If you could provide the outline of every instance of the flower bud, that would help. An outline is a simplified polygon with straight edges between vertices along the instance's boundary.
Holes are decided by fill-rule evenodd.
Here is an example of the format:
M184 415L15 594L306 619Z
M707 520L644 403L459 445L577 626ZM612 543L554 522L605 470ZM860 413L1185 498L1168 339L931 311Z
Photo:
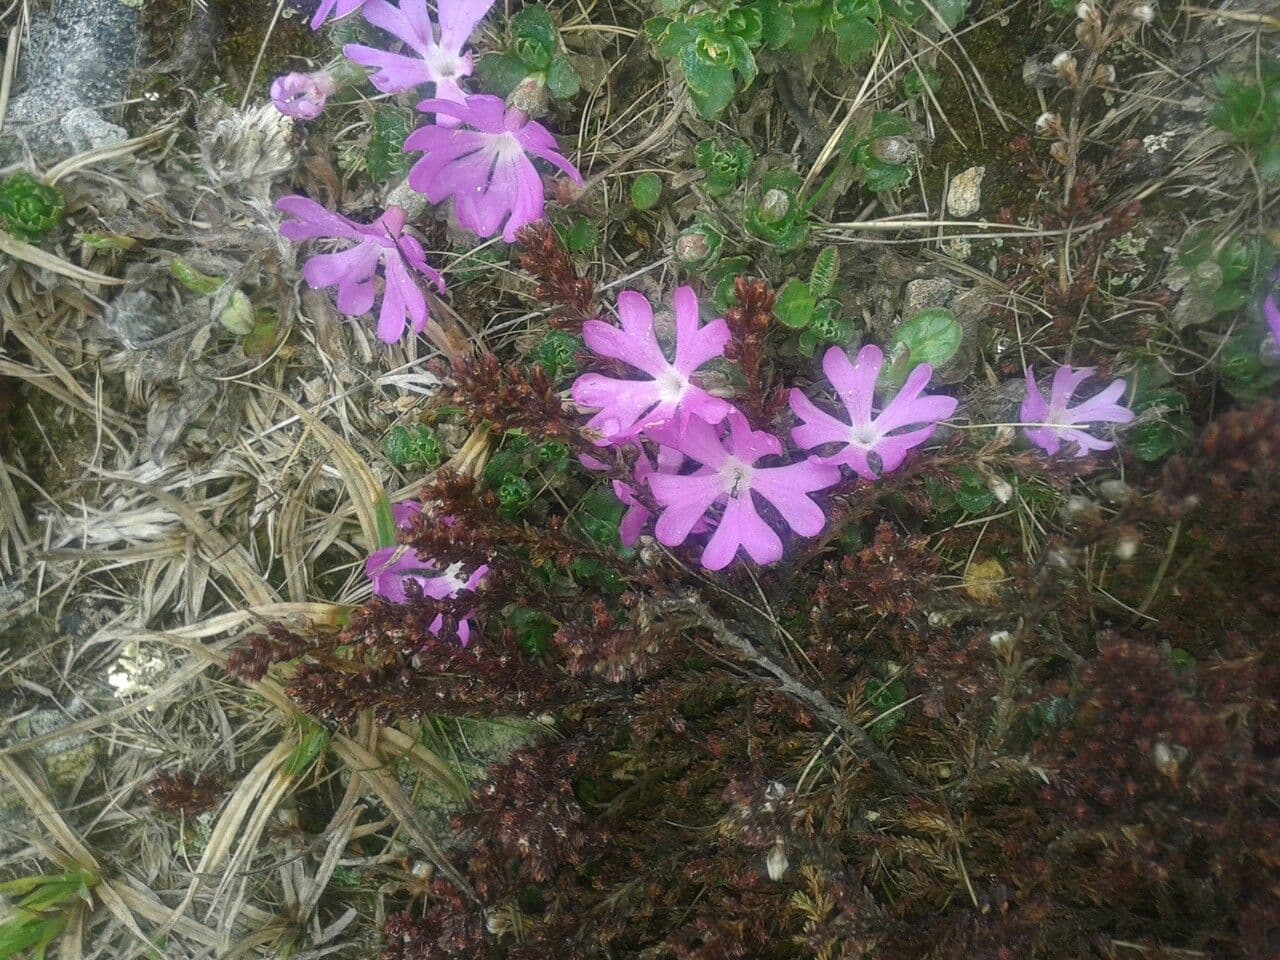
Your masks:
M778 837L775 841L766 858L766 867L769 879L776 882L781 880L785 874L789 864L782 838Z
M508 106L519 110L531 118L541 117L547 113L549 100L549 96L545 82L537 74L530 74L518 83L507 98Z
M697 224L681 232L675 243L675 257L679 265L686 267L710 267L718 258L723 241L720 234L707 224Z
M766 192L759 206L759 219L766 224L776 224L783 220L790 212L792 204L792 199L786 192L780 189L774 188Z
M1000 477L994 475L987 478L986 484L989 490L999 503L1006 504L1010 502L1014 492L1012 485Z
M255 323L255 315L252 303L244 292L236 288L230 295L228 302L220 311L217 316L218 323L230 332L238 336L245 336L253 330Z
M901 165L909 162L915 153L915 145L910 139L900 136L888 136L879 138L872 142L870 152L875 159L883 163L894 165Z

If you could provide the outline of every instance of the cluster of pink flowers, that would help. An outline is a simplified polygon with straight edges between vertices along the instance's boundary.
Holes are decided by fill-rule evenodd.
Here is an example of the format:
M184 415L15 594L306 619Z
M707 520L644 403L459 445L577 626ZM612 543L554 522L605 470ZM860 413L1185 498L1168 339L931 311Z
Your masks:
M615 480L612 488L626 508L619 532L624 545L633 546L658 512L652 531L659 543L673 547L706 535L699 561L707 570L725 569L741 552L760 565L779 561L785 552L780 528L800 537L816 537L825 526L826 514L814 495L841 484L844 467L866 482L899 469L912 449L922 445L957 408L953 397L923 393L933 373L928 363L913 368L901 389L877 410L876 391L885 358L879 346L865 345L853 359L841 347L830 347L821 361L827 383L844 415L830 401L812 399L796 388L790 392L790 409L798 422L789 435L797 453L788 458L778 436L753 429L744 414L697 383L699 369L722 355L731 334L723 318L701 326L698 299L690 287L680 287L674 294L675 332L674 357L670 360L657 340L652 305L640 294L628 291L617 297L618 327L594 319L583 327L584 342L595 355L630 367L637 375L626 379L585 372L570 391L575 402L591 414L587 424L600 447L635 447L636 462L631 481ZM1070 399L1093 371L1064 366L1055 374L1048 401L1041 394L1029 369L1022 415L1028 440L1053 455L1065 444L1075 444L1075 457L1113 446L1084 431L1090 423L1127 423L1134 415L1116 402L1126 387L1119 379L1095 396L1071 408ZM582 462L591 469L605 468L603 461L589 456Z
M369 81L384 94L406 92L430 83L435 94L416 105L433 119L407 138L405 150L424 153L411 170L408 186L436 205L452 200L456 224L480 237L500 236L510 244L519 228L543 217L546 189L533 159L544 160L580 186L582 178L546 128L495 96L467 94L460 82L473 72L472 55L463 48L494 0L439 0L437 31L424 0L400 0L398 7L385 0L324 0L311 22L316 30L331 17L340 18L360 11L369 23L402 41L401 53L352 43L343 48L348 59L374 70ZM373 309L379 278L384 292L376 334L385 342L396 343L408 328L421 333L430 314L417 278L422 276L439 292L446 290L441 276L426 264L419 242L402 232L408 219L402 209L392 206L370 225L357 224L301 197L286 197L276 207L296 219L281 229L290 240L319 239L356 242L350 250L311 257L303 271L311 287L338 286L337 306L345 315L360 316ZM282 114L310 121L320 115L335 85L327 72L286 74L272 83L271 98Z

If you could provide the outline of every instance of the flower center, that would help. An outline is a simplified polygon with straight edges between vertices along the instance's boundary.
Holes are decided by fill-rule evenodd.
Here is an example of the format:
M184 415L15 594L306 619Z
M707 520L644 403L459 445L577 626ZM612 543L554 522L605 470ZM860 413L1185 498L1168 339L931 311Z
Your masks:
M730 457L720 469L719 473L723 481L725 490L730 497L738 497L750 490L750 481L754 471L751 466L736 458Z
M426 62L429 69L435 79L451 79L459 75L462 65L459 58L451 55L444 51L437 48L428 55Z
M687 381L673 370L657 378L658 389L663 400L669 402L676 402L680 400L688 385Z
M850 443L855 446L865 449L869 449L875 445L881 438L878 431L868 424L868 425L852 427L850 431Z

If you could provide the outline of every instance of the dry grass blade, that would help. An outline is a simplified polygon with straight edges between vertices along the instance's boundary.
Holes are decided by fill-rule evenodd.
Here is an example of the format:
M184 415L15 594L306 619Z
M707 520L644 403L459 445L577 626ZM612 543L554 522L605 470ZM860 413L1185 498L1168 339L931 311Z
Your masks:
M0 253L41 269L87 284L106 286L120 286L125 284L124 280L114 278L79 267L62 258L40 248L24 242L3 231L0 231Z

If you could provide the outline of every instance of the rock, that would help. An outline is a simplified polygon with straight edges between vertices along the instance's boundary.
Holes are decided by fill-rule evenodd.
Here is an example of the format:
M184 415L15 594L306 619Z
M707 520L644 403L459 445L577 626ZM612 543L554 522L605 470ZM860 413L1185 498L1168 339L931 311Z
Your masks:
M117 145L129 139L128 132L121 126L108 122L95 110L86 106L80 106L72 109L62 116L59 124L72 152L78 153Z
M30 753L44 769L50 781L57 786L68 786L78 781L93 765L97 755L96 742L85 733L77 733L40 743ZM72 716L83 711L83 703L75 700L66 712L54 709L43 709L34 711L14 723L11 742L18 743L53 733L72 722Z
M954 284L943 276L913 280L906 284L901 314L903 320L911 319L923 310L949 306L954 293Z
M140 50L139 11L118 0L59 0L53 4L33 6L28 41L24 46L13 98L6 117L7 136L0 154L11 160L21 155L23 145L42 164L88 149L84 144L105 145L124 132L103 118L100 112L125 99L129 77Z
M985 173L985 166L980 165L966 169L953 179L948 187L946 204L949 212L954 216L963 218L971 216L978 211L981 203L981 186Z

